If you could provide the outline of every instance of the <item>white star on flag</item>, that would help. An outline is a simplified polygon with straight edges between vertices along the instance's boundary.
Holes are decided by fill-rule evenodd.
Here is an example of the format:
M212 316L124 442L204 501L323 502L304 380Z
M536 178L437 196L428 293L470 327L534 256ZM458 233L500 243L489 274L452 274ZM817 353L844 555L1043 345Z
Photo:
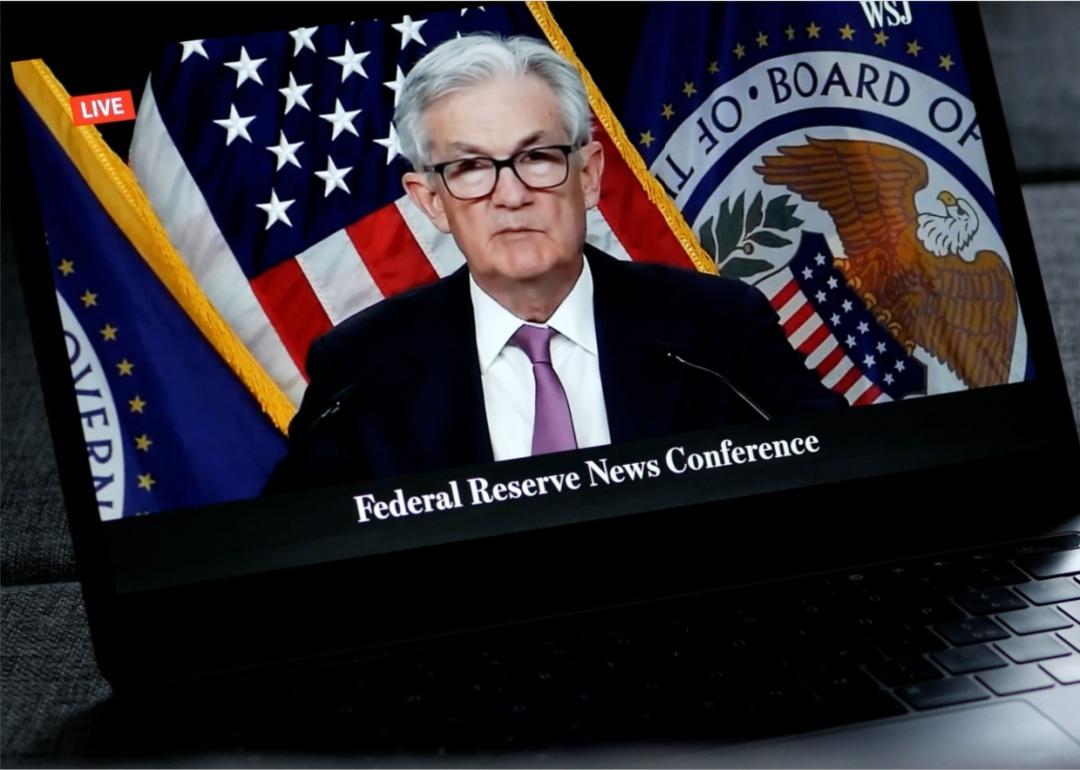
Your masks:
M857 325L857 329L860 334L865 334L869 331L869 327L867 322L863 321Z
M815 295L815 299L820 303L824 303L826 300L826 296L824 292L819 290Z
M363 111L360 109L346 111L342 105L340 99L335 99L335 113L321 114L319 117L333 124L332 141L340 135L342 131L347 131L358 137L359 135L353 123L354 118Z
M353 51L350 42L346 40L344 52L341 55L328 58L338 64L342 67L342 75L341 82L345 82L348 76L356 72L366 79L368 77L363 67L362 63L365 58L370 55L370 51L362 52L357 52Z
M876 347L876 349L879 354L883 354L886 350L886 344L883 342L879 342Z
M242 46L239 60L231 62L226 62L225 66L237 71L237 80L236 87L238 88L249 79L263 85L261 78L258 73L258 67L262 65L267 58L251 59L248 54L245 46Z
M904 363L902 360L898 360L895 365L895 369L900 372L903 372L905 367L904 368Z
M839 325L841 320L838 314L834 313L830 318L832 325L837 326Z
M294 76L291 72L289 75L289 86L278 90L286 99L286 104L284 114L288 114L295 105L299 104L310 112L311 109L304 96L305 92L311 88L311 84L298 85Z
M813 272L811 268L807 267L802 270L802 274L804 279L808 280L812 278Z
M852 302L849 300L844 300L841 304L843 309L845 313L852 311Z
M266 212L268 216L268 221L265 229L268 230L275 222L280 221L291 227L293 226L286 213L286 209L293 204L295 200L282 201L277 198L276 191L272 190L271 200L267 203L261 204L255 204L258 208Z
M298 55L305 47L313 52L317 52L312 40L313 35L319 27L301 27L290 31L289 35L295 40L294 57Z
M854 348L857 343L854 337L848 334L845 341L849 348Z
M829 289L836 289L838 285L838 282L834 275L828 279L827 284Z
M815 257L815 263L820 266L824 265L826 261L826 257L819 253Z
M387 166L396 157L401 154L401 149L398 137L393 122L389 126L389 134L387 138L374 140L376 143L388 149Z
M421 27L428 22L424 20L413 21L409 15L405 15L400 23L390 25L396 30L400 32L402 36L401 45L403 51L410 41L415 41L425 46L427 45L420 32Z
M894 376L890 373L886 373L882 380L888 385L892 385L894 382Z
M868 354L864 357L863 364L869 368L875 366L875 359L873 355Z
M460 17L464 17L468 11L474 9L466 7L460 10ZM482 12L486 11L485 10L485 6L481 5L476 8Z
M203 45L206 39L198 39L181 42L183 49L181 59L182 63L188 59L193 53L197 53L208 60L208 55Z
M351 171L353 167L337 168L334 163L331 157L327 157L327 168L323 171L315 171L316 176L323 180L325 184L324 198L336 189L340 189L344 191L348 194L352 193L344 181L345 175Z
M230 113L229 118L213 120L214 123L227 129L226 146L230 145L239 135L251 143L252 139L247 130L247 126L256 119L254 115L247 117L241 117L237 111L235 105L230 105Z
M405 78L400 66L397 66L395 80L386 82L384 82L384 85L394 91L394 106L397 107L400 95L400 90Z
M299 168L302 166L296 157L296 150L304 144L304 142L289 143L283 129L280 134L279 143L275 146L270 146L265 148L277 156L277 165L276 170L280 170L287 162Z

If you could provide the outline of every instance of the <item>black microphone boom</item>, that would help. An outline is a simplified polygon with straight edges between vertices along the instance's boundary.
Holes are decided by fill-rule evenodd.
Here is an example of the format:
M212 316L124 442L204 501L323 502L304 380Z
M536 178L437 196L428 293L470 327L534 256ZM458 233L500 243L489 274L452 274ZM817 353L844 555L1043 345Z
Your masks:
M690 361L675 352L670 345L661 341L656 341L656 345L666 358L687 367L710 375L716 378L741 400L750 407L764 420L771 421L771 416L748 395L723 374L708 367Z
M344 409L352 404L355 392L360 389L364 383L354 383L341 389L335 393L330 406L321 413L305 426L302 429L301 435L307 435L318 425L339 413Z

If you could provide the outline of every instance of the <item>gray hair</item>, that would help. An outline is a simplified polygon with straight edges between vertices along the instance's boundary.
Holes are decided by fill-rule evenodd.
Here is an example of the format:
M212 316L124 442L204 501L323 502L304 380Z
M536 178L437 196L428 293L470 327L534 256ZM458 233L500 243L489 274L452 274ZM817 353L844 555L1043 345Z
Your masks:
M438 100L452 93L498 77L520 77L533 74L546 82L555 95L570 143L584 145L592 139L587 95L581 77L572 64L539 40L524 36L505 38L499 35L483 33L470 35L446 41L424 56L411 70L404 81L393 117L402 153L418 172L430 163L431 144L423 118L425 111Z

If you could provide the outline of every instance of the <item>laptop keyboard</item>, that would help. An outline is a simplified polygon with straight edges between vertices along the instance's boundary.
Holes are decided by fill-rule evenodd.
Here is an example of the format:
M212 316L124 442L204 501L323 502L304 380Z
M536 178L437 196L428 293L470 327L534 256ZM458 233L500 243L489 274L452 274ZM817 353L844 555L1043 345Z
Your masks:
M327 666L282 680L279 694L292 703L287 731L312 730L335 748L363 749L375 756L406 749L414 753L552 751L585 743L752 739L903 714L1080 683L1080 536L1068 536L847 571L743 589L705 594L446 640L394 655ZM263 735L268 725L265 707L255 710L230 709L229 721L241 735L247 713ZM306 701L311 725L297 725L295 704Z

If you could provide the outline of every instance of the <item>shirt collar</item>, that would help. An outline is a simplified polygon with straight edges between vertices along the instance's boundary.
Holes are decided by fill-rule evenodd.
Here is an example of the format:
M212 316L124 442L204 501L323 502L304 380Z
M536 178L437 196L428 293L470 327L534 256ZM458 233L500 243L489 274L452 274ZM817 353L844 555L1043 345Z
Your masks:
M512 336L523 323L529 323L517 317L489 295L478 285L470 273L469 280L476 332L477 346L481 372L486 372ZM583 258L582 271L569 294L558 307L546 324L592 355L597 355L597 349L593 303L593 282L588 260Z

